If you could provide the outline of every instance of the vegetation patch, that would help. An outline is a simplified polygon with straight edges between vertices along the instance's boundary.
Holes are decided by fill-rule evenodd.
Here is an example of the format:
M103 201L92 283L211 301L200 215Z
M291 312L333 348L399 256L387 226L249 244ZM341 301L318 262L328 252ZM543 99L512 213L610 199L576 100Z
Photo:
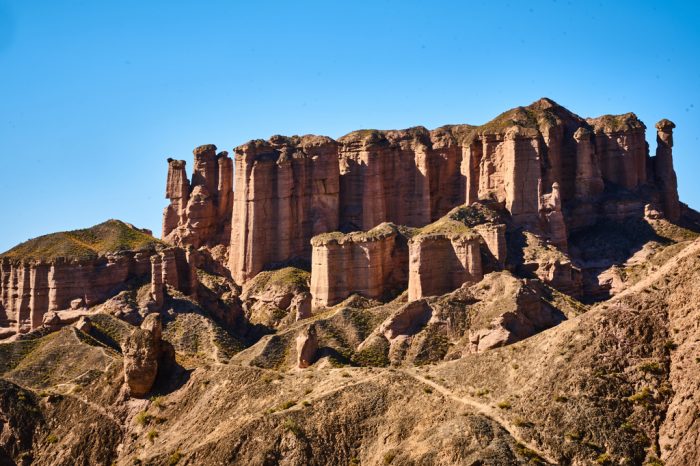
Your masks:
M75 259L89 259L111 252L153 249L161 242L146 232L126 223L116 220L110 220L90 228L50 234L29 240L16 246L4 253L0 257L21 260L53 260L58 258Z

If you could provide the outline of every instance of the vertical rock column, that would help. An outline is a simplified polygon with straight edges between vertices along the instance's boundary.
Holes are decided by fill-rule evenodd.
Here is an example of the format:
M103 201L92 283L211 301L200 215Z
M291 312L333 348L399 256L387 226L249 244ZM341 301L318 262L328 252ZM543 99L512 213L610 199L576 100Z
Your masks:
M228 156L228 152L224 151L217 155L218 165L218 184L217 191L218 195L217 216L217 222L222 225L222 229L219 240L222 243L228 245L230 240L231 226L231 221L233 206L233 160Z
M518 126L514 126L507 131L503 145L505 201L505 206L510 212L516 224L525 226L537 224L539 216L539 204L538 185L541 179L541 168L539 135L536 130L522 128Z
M483 276L480 248L479 235L459 235L451 237L443 234L432 234L428 235L420 235L411 239L409 243L409 267L408 298L410 302L423 297L441 295L460 287L465 282L479 282Z
M475 226L475 229L483 239L487 247L498 263L502 267L504 268L507 254L506 233L506 224L483 224Z
M5 327L9 327L16 322L16 318L14 312L10 306L9 296L10 298L10 278L12 266L10 260L3 257L0 261L0 326Z
M175 229L180 225L186 223L185 210L189 197L189 191L190 187L185 168L187 162L180 160L168 159L168 170L166 186L166 198L170 200L170 204L165 208L163 216L163 226L162 235L165 239Z
M581 126L574 134L574 138L576 142L576 168L575 197L580 200L584 200L594 198L602 193L604 188L602 177L595 156L595 147L593 144L591 131Z
M161 256L156 254L150 257L151 265L151 291L150 289L151 298L154 302L157 308L161 309L164 303L164 294L163 273L162 260Z
M367 232L357 232L344 235L337 233L317 236L312 239L312 265L310 290L312 295L314 307L322 307L335 305L354 293L370 298L382 298L406 287L407 283L408 251L406 241L394 224L384 223Z
M680 206L677 189L677 179L673 164L672 147L673 149L673 130L676 124L666 119L662 119L656 124L657 134L657 143L656 156L654 159L654 168L655 180L659 190L665 216L674 223L680 219Z
M30 310L30 320L32 329L37 328L42 325L44 313L48 312L49 304L49 282L48 278L50 265L40 261L38 261L32 264L30 275L30 279L31 293L29 306Z

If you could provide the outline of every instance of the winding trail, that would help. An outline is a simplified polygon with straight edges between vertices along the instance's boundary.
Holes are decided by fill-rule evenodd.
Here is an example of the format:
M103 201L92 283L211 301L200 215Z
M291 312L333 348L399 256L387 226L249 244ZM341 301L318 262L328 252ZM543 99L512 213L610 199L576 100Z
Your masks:
M610 298L610 299L604 302L606 304L616 302L631 294L639 292L649 287L657 280L668 273L674 268L685 258L693 254L700 253L700 240L695 240L676 255L671 258L655 271L633 285Z
M550 457L540 450L538 446L527 441L519 435L517 427L501 416L497 409L472 397L466 396L460 396L456 394L450 389L420 375L412 369L400 369L401 372L413 378L418 381L431 387L443 395L455 401L468 406L473 409L478 413L492 420L497 423L507 431L513 439L535 453L550 464L559 464L555 460Z

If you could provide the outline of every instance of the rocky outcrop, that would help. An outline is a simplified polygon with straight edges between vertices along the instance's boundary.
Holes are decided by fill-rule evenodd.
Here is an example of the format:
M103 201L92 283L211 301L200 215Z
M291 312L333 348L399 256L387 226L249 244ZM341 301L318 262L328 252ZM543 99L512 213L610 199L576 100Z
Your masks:
M658 187L662 208L667 219L673 222L677 222L680 218L680 204L678 196L676 175L673 165L673 156L672 152L673 144L673 130L676 124L666 119L662 119L656 124L657 134L657 144L656 155L653 160L654 174L656 183Z
M233 180L232 161L225 151L217 154L215 145L202 145L194 150L194 166L191 184L187 178L185 161L168 159L168 173L166 187L166 196L170 201L163 214L163 239L172 244L184 246L191 245L195 247L228 244L230 236L233 195Z
M314 363L318 349L318 340L316 330L314 325L308 325L296 338L297 366L299 369L307 368Z
M230 195L230 160L224 155L216 156L214 146L202 146L195 151L195 167L191 185L187 180L184 162L171 160L166 191L171 202L164 217L164 236L173 242L220 248L227 245L217 256L226 261L235 281L241 286L261 271L297 260L312 261L311 237L328 232L368 231L385 222L419 228L439 219L456 206L486 199L500 203L511 214L513 226L539 234L564 251L568 248L568 235L603 220L621 221L642 215L645 203L668 204L671 220L679 217L671 153L671 126L665 123L659 131L659 151L652 164L644 137L645 125L632 113L584 119L545 97L526 107L517 107L480 126L450 125L431 130L421 127L398 130L359 130L335 140L320 136L275 136L268 141L256 140L235 148L235 196ZM231 226L225 218L233 210ZM501 264L504 256L493 254Z
M455 290L467 282L474 283L480 281L484 273L482 257L487 252L493 256L499 264L504 264L506 252L505 226L496 212L492 211L483 204L476 203L470 206L457 207L441 219L419 230L409 241L408 296L409 302L427 296L436 296ZM480 233L484 233L489 239L484 239Z
M629 190L634 190L647 182L647 175L646 171L648 154L648 148L645 138L645 126L633 112L621 115L607 115L587 120L588 124L593 128L597 155L599 161L601 174L605 182L614 184Z
M483 271L481 261L480 236L472 232L451 234L438 233L430 234L422 234L412 239L409 243L409 278L408 297L411 301L426 296L436 296L452 291L466 282L477 282L482 279Z
M519 245L522 249L522 257L518 258L518 263L510 265L522 275L540 279L544 283L560 291L576 298L580 298L583 293L583 278L581 270L573 264L570 258L562 250L551 243L547 243L540 237L529 232L524 232L524 244Z
M126 339L122 345L124 381L130 395L136 397L142 397L149 393L155 382L161 357L164 353L162 338L162 326L159 314L149 314L143 322L140 328L135 329Z
M383 223L367 232L358 232L346 234L338 233L330 233L317 236L311 240L313 248L312 256L311 291L313 298L313 307L323 307L335 305L354 293L369 298L387 298L405 289L408 282L408 249L407 238L395 224Z
M472 307L469 337L469 352L482 352L492 348L504 346L529 337L545 329L556 325L566 319L565 315L544 302L537 286L516 278L506 272L491 273L480 283L469 289L476 302Z
M293 267L287 267L279 270L261 272L244 287L240 297L245 315L252 324L260 324L276 328L310 317L312 296L309 290L309 272Z
M0 260L0 295L2 299L2 311L0 311L0 326L15 328L16 333L24 333L41 326L45 313L71 309L71 303L78 298L87 306L92 306L101 302L117 293L130 278L148 276L150 269L150 252L125 251L83 260L58 258L50 261L34 260L23 261L6 258Z
M339 170L337 156L337 143L330 138L317 136L291 137L276 136L267 141L252 141L235 149L236 190L233 213L233 229L231 235L229 266L235 282L244 284L267 266L297 258L309 260L311 256L310 238L318 234L338 229Z

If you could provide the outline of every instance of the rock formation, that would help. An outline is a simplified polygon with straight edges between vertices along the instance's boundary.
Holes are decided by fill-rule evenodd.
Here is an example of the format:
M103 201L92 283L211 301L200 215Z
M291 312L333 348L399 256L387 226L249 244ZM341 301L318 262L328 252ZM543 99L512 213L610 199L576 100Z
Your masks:
M473 312L474 319L470 322L469 345L469 352L482 352L493 348L507 345L531 336L547 328L553 327L565 319L564 315L543 301L542 296L537 287L517 279L506 272L490 274L483 282L469 288L476 300Z
M241 286L261 271L298 261L316 263L321 276L346 266L312 256L353 249L350 241L342 247L321 244L311 247L312 237L331 232L369 231L383 223L420 228L441 218L456 206L487 200L498 202L510 213L513 228L523 228L539 235L566 252L569 234L605 219L619 221L643 215L644 204L657 203L669 220L678 221L680 213L672 162L672 123L662 120L659 124L659 147L652 163L644 137L646 126L632 113L583 119L545 97L527 107L518 107L503 113L483 126L449 125L431 131L419 126L403 130L359 130L335 140L320 136L273 136L269 141L255 140L235 148L235 197L231 192L231 166L234 162L212 145L195 148L195 165L191 184L186 177L185 162L170 160L166 194L171 202L164 215L164 237L169 243L220 248L235 281ZM372 297L392 288L392 284L333 283L319 276L315 284L328 288L325 298L317 287L318 306L336 302L355 288ZM483 231L480 235L489 247L504 233ZM490 251L499 263L505 264L504 249ZM368 276L356 280L372 282L378 279Z
M131 396L138 397L145 396L152 388L158 373L159 362L163 353L162 344L162 326L159 314L149 314L143 322L140 328L135 329L122 345L124 380Z
M458 207L449 212L445 217L419 230L409 241L408 294L409 302L425 296L437 296L454 290L466 283L475 283L481 280L484 273L482 257L488 251L501 268L505 262L506 248L505 230L507 225L502 223L498 213L489 209L486 205L476 203L471 206ZM481 236L482 231L488 239Z
M187 177L185 161L168 159L168 173L166 187L166 196L171 202L164 210L162 236L165 241L178 245L206 246L227 243L230 235L233 194L232 189L233 181L232 162L225 151L217 154L215 145L202 145L194 150L194 166L191 184Z
M301 369L309 367L315 360L318 349L318 342L316 330L314 325L309 325L306 329L299 334L296 339L297 363L297 367Z
M309 260L311 255L310 239L315 235L336 230L338 226L338 207L339 177L337 155L337 143L330 138L317 136L291 137L276 136L267 141L252 141L235 149L235 192L230 249L230 270L235 280L241 284L252 278L267 266L297 258Z
M404 290L408 283L408 246L406 237L393 223L383 223L365 233L359 232L344 234L335 232L316 236L311 241L313 248L312 256L311 293L313 297L313 307L322 307L335 305L354 293L370 298L385 298Z
M426 296L434 296L444 294L457 288L466 282L478 282L483 276L480 245L480 236L473 231L466 230L462 232L448 233L440 232L422 233L411 239L409 246L409 276L408 297L410 301Z
M673 165L673 158L672 154L673 142L673 129L676 125L668 119L662 119L656 124L657 134L657 147L653 165L655 178L659 191L660 198L666 218L673 222L677 222L680 218L680 205L678 196L676 175Z
M71 259L57 258L49 261L37 260L15 260L8 258L0 258L0 291L2 298L2 311L0 315L0 325L15 328L16 333L24 333L41 325L45 313L71 309L71 303L76 299L82 299L86 306L93 306L114 295L128 279L140 276L147 276L150 271L150 253L126 251L88 259Z
M309 291L309 273L293 267L287 267L278 270L259 273L255 278L247 283L240 296L242 302L245 315L252 324L261 324L276 328L307 318L311 316L311 295Z

